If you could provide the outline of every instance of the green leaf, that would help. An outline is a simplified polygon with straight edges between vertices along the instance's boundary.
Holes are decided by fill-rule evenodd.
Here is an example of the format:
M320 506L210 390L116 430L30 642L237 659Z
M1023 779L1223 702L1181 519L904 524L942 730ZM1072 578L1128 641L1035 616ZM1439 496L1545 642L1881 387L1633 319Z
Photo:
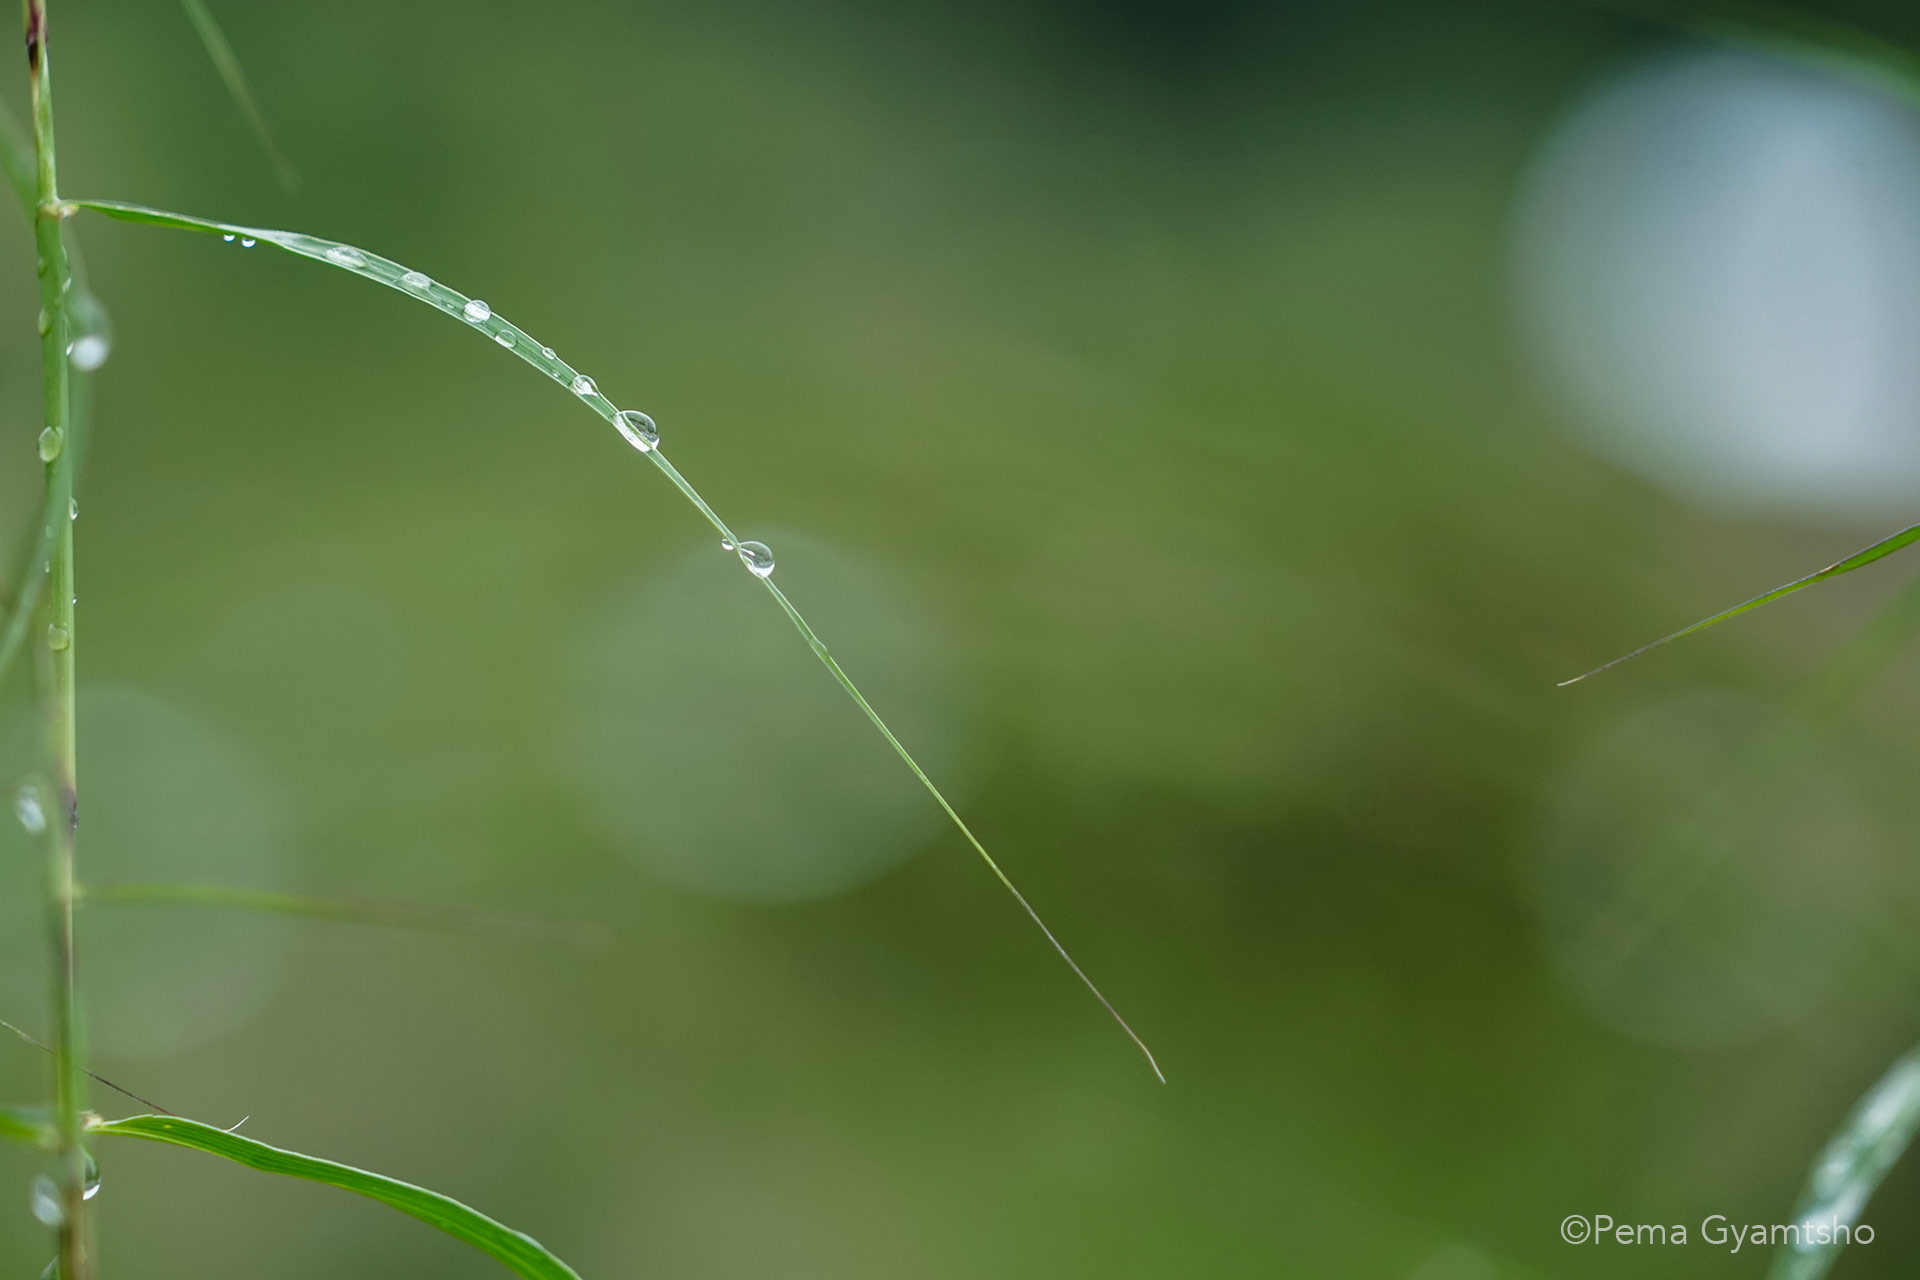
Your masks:
M1908 1052L1861 1098L1845 1122L1816 1159L1795 1215L1801 1238L1799 1244L1789 1243L1777 1251L1768 1280L1818 1280L1829 1270L1845 1243L1831 1240L1838 1227L1853 1228L1870 1197L1906 1149L1920 1123L1920 1047ZM1828 1238L1819 1239L1823 1228Z
M1775 601L1809 586L1853 571L1902 549L1920 540L1920 525L1914 525L1834 564L1645 645L1578 676L1560 683L1560 687L1574 684L1668 643L1704 630Z
M182 0L182 5L222 80L274 168L277 179L283 191L290 195L299 188L299 176L291 162L279 147L231 45L203 0Z
M740 547L741 541L670 461L656 442L644 444L621 418L621 411L596 385L522 330L503 319L482 303L389 259L351 245L292 232L229 224L117 201L79 200L64 203L66 208L91 210L119 220L219 235L245 244L256 241L331 265L389 287L453 317L507 349L573 394L580 402L610 423L665 476L719 533L726 547ZM993 874L1009 892L1075 974L1148 1061L1157 1078L1166 1080L1143 1041L1086 975L845 672L796 607L769 576L756 575L825 668L906 765Z
M0 1138L7 1138L45 1149L53 1149L57 1143L57 1135L46 1108L0 1106Z
M140 1138L207 1152L260 1171L310 1180L364 1195L420 1219L494 1257L527 1280L579 1280L578 1274L526 1234L514 1231L448 1196L371 1172L277 1148L216 1127L178 1117L145 1115L89 1125L89 1133Z

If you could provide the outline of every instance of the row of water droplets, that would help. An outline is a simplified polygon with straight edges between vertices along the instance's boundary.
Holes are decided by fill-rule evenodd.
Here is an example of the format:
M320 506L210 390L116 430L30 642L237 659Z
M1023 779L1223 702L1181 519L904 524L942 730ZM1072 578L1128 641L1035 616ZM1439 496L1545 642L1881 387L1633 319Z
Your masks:
M463 320L567 388L583 402L609 421L628 443L651 460L692 501L722 535L722 548L734 553L755 578L767 579L776 567L771 550L762 542L737 539L726 525L659 450L660 432L650 415L635 409L620 409L600 391L594 380L562 361L551 347L543 346L508 321L496 315L485 301L464 295L419 272L349 245L293 233L237 230L223 237L247 247L263 238L293 253L322 260L390 286Z

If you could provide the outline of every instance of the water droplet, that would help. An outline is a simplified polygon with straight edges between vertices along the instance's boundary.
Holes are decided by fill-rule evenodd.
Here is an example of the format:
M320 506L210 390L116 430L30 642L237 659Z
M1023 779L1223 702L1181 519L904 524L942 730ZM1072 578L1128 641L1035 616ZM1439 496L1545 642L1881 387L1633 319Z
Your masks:
M14 799L14 808L17 819L29 835L37 836L45 832L46 826L45 814L37 787L28 783L20 786L16 791Z
M57 1189L51 1179L44 1174L36 1176L32 1184L31 1205L33 1216L45 1226L57 1228L65 1222L65 1215Z
M556 352L550 347L542 347L542 355L547 359L552 360L556 358Z
M256 238L248 237L242 237L239 243L242 248L251 248L255 246L257 242Z
M416 270L410 270L401 277L401 283L408 288L420 292L426 292L432 284L431 279L425 274Z
M766 544L751 540L740 542L735 550L742 562L755 577L765 579L771 576L774 571L775 565L773 554Z
M49 648L55 651L61 651L67 649L71 642L71 637L68 631L57 624L49 624L47 631L47 639Z
M77 499L70 498L69 508L70 520L77 519L78 510L77 505Z
M105 363L110 351L110 341L102 335L88 334L78 338L68 346L68 353L74 366L81 371L90 372L99 368Z
M464 305L463 312L466 319L477 324L482 323L492 317L492 310L487 303L478 299L471 299Z
M38 455L43 462L51 462L58 457L64 444L63 434L57 427L47 426L38 437Z
M497 332L494 336L494 340L500 345L504 347L511 348L515 345L515 339L511 333L505 332Z
M89 292L81 291L75 295L69 307L70 327L69 357L74 367L84 372L91 372L105 363L111 351L111 327L105 309L97 298Z
M90 1153L86 1153L85 1174L82 1193L83 1200L91 1200L98 1194L101 1184L101 1176L97 1163Z
M49 314L45 309L40 309L38 316L38 334L43 337L51 331L52 320Z
M593 396L598 392L594 380L585 375L576 375L571 382L571 390L577 395L583 397Z
M330 261L341 266L355 268L365 266L365 257L359 251L343 245L337 245L325 250L325 257Z
M223 234L223 240L230 243L236 241L236 235L231 233Z
M616 415L615 424L626 439L642 452L651 451L659 443L659 433L656 424L646 413L633 410L623 410Z

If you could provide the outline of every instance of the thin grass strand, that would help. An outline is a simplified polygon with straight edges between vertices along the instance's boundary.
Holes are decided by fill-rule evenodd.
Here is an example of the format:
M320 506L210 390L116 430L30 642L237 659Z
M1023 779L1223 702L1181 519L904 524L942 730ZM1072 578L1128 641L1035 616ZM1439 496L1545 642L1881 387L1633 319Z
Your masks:
M1920 525L1914 525L1825 568L1649 643L1571 679L1560 682L1558 687L1565 687L1578 683L1662 646L1694 634L1771 603L1811 585L1851 572L1892 554L1920 540Z
M182 0L182 6L229 93L268 159L283 193L291 196L300 188L300 178L297 170L278 143L235 52L204 0Z
M475 328L563 387L618 430L618 407L596 387L581 391L580 373L543 345L469 296L384 257L352 245L293 232L218 222L125 202L88 199L65 202L69 208L90 210L119 220L265 243L370 279L427 304ZM1073 971L1147 1060L1157 1079L1166 1079L1151 1051L1095 984L1088 977L851 680L792 603L770 579L761 580L821 662L890 745ZM729 545L741 541L656 444L642 453L686 497Z

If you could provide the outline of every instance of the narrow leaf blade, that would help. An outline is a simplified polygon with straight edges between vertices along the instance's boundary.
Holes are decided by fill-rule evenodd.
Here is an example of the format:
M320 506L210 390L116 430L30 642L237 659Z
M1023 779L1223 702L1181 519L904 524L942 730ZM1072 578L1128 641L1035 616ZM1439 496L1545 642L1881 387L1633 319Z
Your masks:
M1914 525L1825 568L1686 627L1614 659L1581 675L1559 683L1561 688L1572 685L1666 644L1707 629L1775 601L1809 586L1851 572L1892 554L1920 540L1920 525Z
M514 1230L445 1195L372 1172L278 1148L199 1122L171 1116L145 1115L91 1125L89 1133L133 1137L185 1147L221 1157L259 1171L315 1181L366 1196L415 1217L492 1256L528 1280L580 1280L577 1273L532 1238Z
M1831 1268L1845 1244L1831 1239L1839 1227L1853 1228L1870 1197L1907 1148L1920 1124L1920 1047L1908 1052L1861 1098L1845 1122L1816 1159L1795 1215L1801 1241L1784 1245L1776 1254L1768 1280L1818 1280ZM1819 1238L1824 1227L1827 1239Z
M229 41L203 0L182 0L183 7L225 86L271 163L283 192L291 195L299 187L299 174L281 149L252 90L250 83Z
M0 1137L17 1141L45 1149L53 1149L58 1139L46 1108L0 1106Z

